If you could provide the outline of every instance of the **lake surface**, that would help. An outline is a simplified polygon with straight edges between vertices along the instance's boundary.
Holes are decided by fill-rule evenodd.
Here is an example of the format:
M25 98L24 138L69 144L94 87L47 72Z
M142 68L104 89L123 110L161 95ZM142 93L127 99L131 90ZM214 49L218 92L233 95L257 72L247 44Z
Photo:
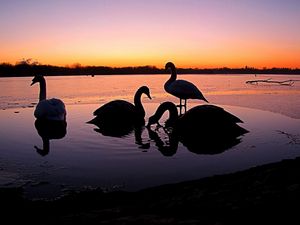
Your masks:
M31 78L0 78L0 187L24 187L26 196L30 198L45 198L58 196L68 191L99 187L109 191L119 189L132 191L144 188L168 183L172 183L242 170L255 166L300 156L300 82L295 82L293 86L274 85L268 84L251 85L244 83L248 80L263 79L283 80L298 79L300 76L274 75L260 75L256 77L252 75L179 75L179 78L189 80L199 87L204 95L211 103L222 107L244 121L241 125L250 132L240 137L240 143L217 154L208 154L201 146L201 138L199 138L199 151L192 151L179 142L168 156L155 139L151 138L147 129L143 129L140 133L134 132L122 138L105 136L95 131L97 126L85 123L93 118L92 112L105 103L114 99L123 99L132 102L134 94L137 88L146 84L151 90L152 100L142 98L146 112L146 121L154 112L160 103L164 101L171 101L178 103L177 99L164 92L163 85L170 75L114 75L112 76L71 76L47 77L47 98L57 97L65 102L67 110L67 132L63 138L50 140L50 151L44 156L38 154L34 146L42 148L43 142L35 127L34 108L37 102L39 89L38 85L30 87ZM170 140L161 128L156 132L168 150ZM200 101L188 101L188 108L204 103ZM164 115L163 122L168 115Z

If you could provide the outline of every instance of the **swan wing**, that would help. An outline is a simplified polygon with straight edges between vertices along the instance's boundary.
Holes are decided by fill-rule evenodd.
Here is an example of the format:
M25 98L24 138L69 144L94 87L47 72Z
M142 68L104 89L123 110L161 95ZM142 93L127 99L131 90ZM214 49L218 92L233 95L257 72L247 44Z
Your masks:
M212 105L200 105L202 106L197 106L187 111L183 116L178 119L177 126L178 131L185 135L189 135L195 137L199 135L206 138L211 138L216 135L220 135L225 138L230 137L236 137L244 134L248 132L247 130L237 125L237 123L242 122L239 118L220 107Z
M204 106L205 105L201 106L204 108L208 108L209 109L208 112L209 112L222 120L227 121L229 123L243 123L243 121L236 116L232 114L220 107L214 105L210 105Z
M198 120L202 120L199 118L202 117L205 122L209 123L214 122L214 121L218 123L222 122L229 123L243 123L243 121L241 120L236 116L228 112L222 108L214 105L202 105L191 108L186 114L186 117L194 118L194 119L198 118Z
M177 80L173 82L166 87L166 91L175 96L179 98L186 99L205 99L203 95L199 89L192 83L188 81L184 80Z
M65 104L59 99L52 98L52 99L43 100L38 103L35 110L34 114L36 118L40 119L57 120L65 120L66 116L66 113Z
M93 114L94 116L119 115L123 115L133 113L135 112L135 107L132 103L122 100L114 100L103 105L96 110L95 110Z

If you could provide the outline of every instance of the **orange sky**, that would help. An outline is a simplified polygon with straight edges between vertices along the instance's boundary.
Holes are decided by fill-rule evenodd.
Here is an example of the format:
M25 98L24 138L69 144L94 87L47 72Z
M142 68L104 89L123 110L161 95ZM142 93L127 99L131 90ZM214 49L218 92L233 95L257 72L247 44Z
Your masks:
M251 1L243 0L238 1L232 0L217 1L213 0L157 0L149 1L127 0L117 0L111 1L105 0L43 1L31 0L25 1L5 0L0 2L0 62L8 62L13 64L23 58L32 58L43 64L62 65L70 65L76 63L85 65L126 66L153 65L162 68L167 61L172 61L179 67L196 67L201 68L224 67L242 67L246 66L259 67L283 67L300 68L300 31L299 27L300 15L300 1L294 0L281 1L277 0L255 0Z

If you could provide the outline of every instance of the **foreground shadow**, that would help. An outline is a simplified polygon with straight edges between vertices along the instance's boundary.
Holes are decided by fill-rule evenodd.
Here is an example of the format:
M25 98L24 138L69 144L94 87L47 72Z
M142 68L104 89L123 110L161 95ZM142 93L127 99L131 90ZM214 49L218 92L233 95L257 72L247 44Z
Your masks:
M49 154L50 150L50 140L55 139L61 139L66 136L67 130L67 125L66 121L47 120L45 119L37 119L35 122L35 129L36 127L38 133L42 139L43 143L43 148L40 148L36 146L34 146L34 147L39 155L43 156Z

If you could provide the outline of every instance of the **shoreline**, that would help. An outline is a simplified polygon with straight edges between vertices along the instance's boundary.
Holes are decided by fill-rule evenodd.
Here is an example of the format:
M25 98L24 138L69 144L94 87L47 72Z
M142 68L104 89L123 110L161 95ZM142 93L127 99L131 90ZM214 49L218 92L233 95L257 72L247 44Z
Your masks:
M130 224L255 224L278 222L286 223L299 221L296 207L300 199L300 157L255 167L242 171L221 175L217 175L196 180L164 185L133 192L115 191L117 192L104 193L100 190L93 190L73 193L51 201L37 200L33 201L22 198L22 188L0 188L0 196L4 207L4 214L11 220L15 219L34 224Z
M88 76L92 77L99 76L129 76L127 75L134 76L155 75L169 75L168 73L162 72L160 73L119 73L107 74L103 73L99 74L88 74L90 73L84 74L57 74L53 75L53 74L42 73L46 77L61 77L82 76ZM216 73L198 73L194 72L196 73L178 73L178 75L200 75L198 76L205 75L215 76L220 75L237 76L250 75L265 76L269 75L276 76L300 76L300 72L298 73L251 73L253 72L245 73L224 73L220 72ZM30 73L32 74L24 75L0 75L0 78L16 78L33 77L35 73Z

